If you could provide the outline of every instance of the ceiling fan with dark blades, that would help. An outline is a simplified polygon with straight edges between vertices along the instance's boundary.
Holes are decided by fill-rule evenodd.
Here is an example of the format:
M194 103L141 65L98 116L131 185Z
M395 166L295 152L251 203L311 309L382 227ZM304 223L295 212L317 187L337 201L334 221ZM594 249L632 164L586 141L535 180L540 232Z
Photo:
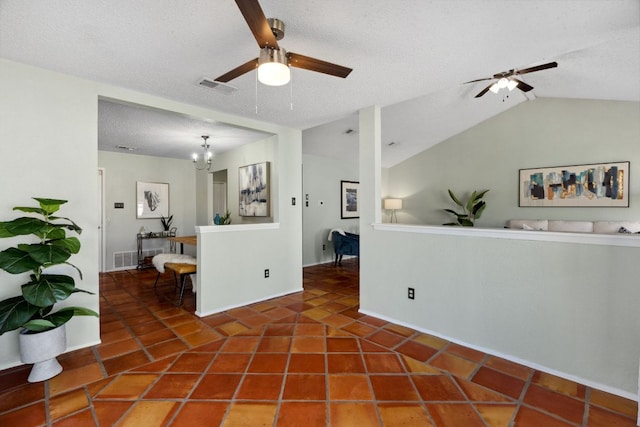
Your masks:
M492 92L496 93L501 89L506 88L510 90L517 88L524 92L529 92L534 87L514 77L520 75L543 70L558 67L557 61L548 63L522 69L511 69L511 70L495 74L491 77L483 78L470 81L463 83L466 84L489 80L498 80L492 83L476 95L475 98L479 98L491 90Z
M290 80L289 67L296 67L343 78L347 77L353 69L288 51L278 45L277 40L281 40L284 36L284 23L278 19L273 18L267 19L257 0L235 0L260 48L260 56L247 62L216 78L216 82L226 83L248 72L258 68L258 80L264 84L275 86L286 84Z

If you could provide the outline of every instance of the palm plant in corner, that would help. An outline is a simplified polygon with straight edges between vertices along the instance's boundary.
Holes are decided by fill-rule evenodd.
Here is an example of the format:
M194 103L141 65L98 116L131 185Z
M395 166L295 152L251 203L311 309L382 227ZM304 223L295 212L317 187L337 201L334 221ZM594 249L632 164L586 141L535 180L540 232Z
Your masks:
M68 306L54 311L55 304L66 299L76 292L92 293L75 287L74 278L68 275L46 273L49 268L56 266L56 272L66 268L74 269L82 280L82 273L77 267L68 262L69 258L80 251L80 242L77 237L67 237L67 231L80 234L82 230L70 219L53 215L68 201L42 198L33 198L39 203L39 207L14 207L15 210L35 215L22 217L10 221L0 222L0 238L23 236L30 236L25 243L21 243L0 252L0 269L12 274L29 274L29 280L21 286L21 295L0 301L0 335L19 328L20 355L23 363L35 363L28 378L30 382L44 381L62 372L62 368L55 358L66 350L66 323L75 315L99 317L96 312L88 308Z
M453 222L442 224L446 226L464 226L473 227L475 219L479 219L486 206L486 202L482 200L483 196L490 190L485 190L480 192L474 191L470 196L466 203L461 202L449 188L448 191L449 195L454 202L463 209L461 214L451 209L443 209L446 211L456 216L457 222Z

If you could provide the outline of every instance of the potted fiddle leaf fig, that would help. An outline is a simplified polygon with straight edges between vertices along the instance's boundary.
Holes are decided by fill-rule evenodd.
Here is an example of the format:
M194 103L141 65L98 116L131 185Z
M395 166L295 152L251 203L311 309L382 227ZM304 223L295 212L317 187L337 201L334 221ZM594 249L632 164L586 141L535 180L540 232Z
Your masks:
M451 209L443 209L447 212L456 216L457 222L451 222L442 224L446 226L462 226L473 227L476 219L479 219L486 206L486 202L482 200L483 196L490 190L479 191L481 192L473 191L467 201L463 203L449 188L448 190L449 195L455 204L462 208L462 213L459 213Z
M0 223L0 238L25 237L25 241L0 252L0 269L12 274L28 274L28 281L21 286L21 294L0 301L0 335L20 328L19 336L21 360L25 363L35 363L28 380L31 382L42 381L57 375L62 369L55 357L66 350L66 331L65 324L74 316L99 316L96 312L88 308L69 306L57 309L53 306L78 292L92 293L75 287L75 281L72 276L63 274L51 274L51 266L58 273L66 268L76 272L82 280L81 270L67 260L80 251L80 242L76 236L67 237L67 232L80 234L83 230L70 219L54 215L67 200L33 198L39 203L39 207L14 207L14 210L25 212L31 215Z

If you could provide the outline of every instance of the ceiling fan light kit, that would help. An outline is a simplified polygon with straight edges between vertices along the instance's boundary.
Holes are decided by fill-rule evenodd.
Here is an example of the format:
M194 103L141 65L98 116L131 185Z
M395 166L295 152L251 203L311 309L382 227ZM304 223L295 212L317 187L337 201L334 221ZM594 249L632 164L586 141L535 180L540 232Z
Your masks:
M258 71L258 80L263 84L271 86L281 86L290 82L290 71L287 54L286 50L282 48L279 50L268 48L263 48L260 52Z
M510 91L511 91L517 87L518 83L515 81L511 79L506 78L502 77L499 81L495 83L490 87L490 91L497 94L501 89L505 89L506 88Z
M515 77L525 74L557 67L558 65L556 61L523 69L511 69L511 70L495 74L491 77L483 78L465 82L465 84L489 80L497 80L497 81L484 88L481 92L476 95L475 98L479 98L489 91L497 94L502 89L506 88L511 91L517 88L526 93L532 90L534 87Z
M318 59L287 51L279 46L277 40L281 40L285 34L285 25L283 21L275 18L266 19L258 0L236 0L237 5L261 50L259 57L251 60L214 79L216 83L226 83L258 68L258 80L263 84L273 86L279 86L287 84L290 80L290 67L295 67L343 78L348 76L352 69Z

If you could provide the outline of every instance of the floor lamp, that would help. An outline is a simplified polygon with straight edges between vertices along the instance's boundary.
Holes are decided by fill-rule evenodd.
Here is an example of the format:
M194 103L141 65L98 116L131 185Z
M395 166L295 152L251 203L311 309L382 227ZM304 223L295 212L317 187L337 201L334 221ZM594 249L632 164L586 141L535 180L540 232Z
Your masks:
M402 209L402 199L385 199L384 202L384 208L387 210L391 210L390 219L391 224L392 223L394 222L398 223L397 222L396 210L401 209Z

